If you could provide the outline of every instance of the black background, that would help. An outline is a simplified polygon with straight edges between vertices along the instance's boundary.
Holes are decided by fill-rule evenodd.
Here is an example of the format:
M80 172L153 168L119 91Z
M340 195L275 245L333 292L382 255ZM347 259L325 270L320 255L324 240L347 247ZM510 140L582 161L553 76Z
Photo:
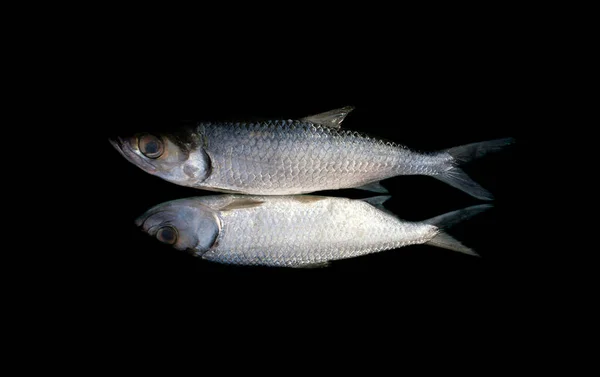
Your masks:
M540 125L539 114L549 109L543 94L547 86L540 63L526 38L513 43L500 35L458 37L438 34L433 38L405 39L393 49L390 38L332 49L325 42L288 49L283 43L276 52L253 50L252 46L222 55L197 51L160 56L160 65L147 54L133 59L110 59L95 81L110 94L94 105L97 134L93 135L97 146L90 186L94 191L93 225L81 234L86 244L71 261L80 275L91 281L99 310L118 323L138 320L141 311L209 324L214 319L221 324L226 318L241 327L240 321L292 320L308 325L367 320L370 327L379 321L387 327L403 318L422 324L467 326L470 321L488 322L502 312L503 321L517 318L516 313L536 301L542 288L539 276L549 255L535 244L536 217L531 215L531 199L540 193L538 184L531 176L532 136ZM133 220L149 208L164 201L212 193L178 186L147 174L120 156L107 141L110 136L169 129L198 121L278 119L294 119L348 105L355 107L342 126L392 140L416 150L433 151L469 143L513 136L518 141L514 147L466 166L464 171L495 195L494 208L452 229L452 234L482 255L476 258L429 246L414 246L332 263L329 268L308 270L228 266L210 263L163 245L135 228ZM393 198L384 206L406 220L421 220L482 202L433 178L402 176L383 181ZM363 191L343 190L321 194L357 198L371 195Z
M562 99L575 93L560 89L561 80L575 81L579 62L567 68L564 62L575 58L558 45L573 45L581 36L568 36L567 16L549 13L549 6L483 7L448 5L447 10L427 3L419 13L404 5L348 4L327 14L324 4L262 12L263 20L228 3L229 10L217 14L204 6L187 14L148 16L146 6L127 14L124 9L95 9L77 14L63 13L75 25L44 14L52 25L31 32L44 49L17 40L22 28L8 38L32 55L21 55L26 73L6 72L19 83L30 75L40 78L20 85L20 91L37 97L48 106L29 104L16 125L23 136L14 142L20 149L8 159L36 179L34 200L54 204L56 211L40 213L38 208L22 211L27 218L41 218L35 228L51 225L48 237L41 240L30 233L20 241L33 247L7 251L35 260L6 285L20 300L6 307L22 309L23 326L8 322L28 351L27 365L44 365L37 357L55 349L59 360L73 365L87 355L96 358L85 369L96 369L123 360L154 368L167 350L178 357L171 369L193 352L194 373L203 373L215 354L226 359L218 369L264 367L283 361L286 371L300 366L315 372L321 360L356 369L370 350L369 372L388 359L396 372L416 354L419 368L458 366L462 371L480 360L490 360L478 372L494 371L520 360L530 361L542 342L553 348L561 330L571 333L580 313L568 319L562 313L576 310L563 297L576 301L579 288L569 284L585 262L576 260L591 249L550 245L561 236L582 237L564 230L564 222L539 210L554 212L566 195L569 206L580 208L585 196L550 192L560 182L580 188L572 169L579 161L554 145L541 140L547 135L566 136L574 122ZM151 130L168 130L186 121L296 118L348 105L357 107L344 121L344 127L387 138L417 150L430 151L507 136L517 138L515 148L464 167L468 174L496 196L494 209L452 229L452 234L482 255L479 259L428 246L414 246L332 263L330 268L313 270L235 267L208 263L161 244L136 229L132 220L158 202L209 193L177 186L147 174L121 157L108 142L107 137ZM481 202L430 177L394 177L383 182L393 197L385 206L402 218L416 221ZM49 132L67 129L59 149L29 129L24 115L34 111L43 119L39 124ZM36 326L53 333L37 354L30 346L41 344L21 331ZM326 194L362 198L369 193L345 189ZM40 138L45 145L34 151L28 141ZM237 362L248 350L256 350L257 357ZM545 354L538 366L555 366ZM60 341L70 343L77 352L61 348ZM34 158L34 164L21 164L24 156ZM561 351L581 342L564 342ZM436 356L449 354L457 356L445 361ZM158 353L149 363L146 351ZM356 15L344 15L342 10L356 10ZM33 173L44 170L43 180ZM539 174L547 166L552 174ZM61 175L72 179L65 185Z
M132 221L149 208L164 201L212 193L175 185L147 174L124 159L103 139L103 203L100 209L110 227L106 230L110 246L98 257L106 268L107 276L117 277L119 289L131 289L133 295L153 295L155 289L180 295L210 285L212 295L260 296L286 300L297 296L312 300L314 296L347 295L358 289L368 296L445 292L451 295L469 295L474 299L497 287L510 287L518 277L519 267L532 258L535 251L524 247L519 240L522 229L521 198L528 194L521 173L520 152L528 142L523 132L527 128L528 118L523 112L527 105L521 96L512 93L513 71L499 72L488 66L465 68L462 63L439 70L434 65L419 67L409 74L386 66L367 66L365 72L354 72L359 80L350 76L325 77L325 81L311 80L304 84L296 79L288 82L283 74L281 83L270 81L258 91L247 85L244 90L227 84L218 92L205 92L193 97L197 102L177 114L154 113L155 108L146 108L141 115L112 121L107 137L113 134L125 135L136 131L167 130L198 120L294 119L347 105L357 107L342 124L345 128L366 132L398 142L417 150L433 151L469 143L511 136L517 138L518 144L502 153L484 158L465 167L468 173L496 196L495 208L453 229L453 234L480 253L483 258L475 258L428 246L414 246L349 260L336 261L327 269L303 270L225 266L206 262L161 244L135 228ZM382 182L392 196L385 206L406 220L419 220L480 203L466 194L430 177L396 177ZM327 195L357 198L371 196L364 191L341 190L322 193Z

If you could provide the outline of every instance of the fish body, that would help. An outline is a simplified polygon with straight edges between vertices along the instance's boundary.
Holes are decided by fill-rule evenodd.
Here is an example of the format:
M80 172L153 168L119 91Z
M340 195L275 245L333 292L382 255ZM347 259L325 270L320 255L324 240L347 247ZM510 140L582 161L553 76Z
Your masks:
M334 189L351 188L403 174L434 174L436 168L451 156L439 155L422 155L411 151L397 144L372 138L357 132L299 121L276 121L272 122L245 124L200 124L196 132L206 138L204 149L210 159L212 171L200 186L213 190L265 195L287 195Z
M262 196L218 195L184 199L167 202L153 208L136 220L137 225L142 227L144 231L164 242L164 229L168 229L167 234L177 234L177 241L167 238L167 242L182 250L187 250L206 260L227 264L287 267L308 267L323 266L330 261L355 257L410 245L427 243L474 255L474 252L449 236L443 231L449 219L466 218L490 207L486 205L471 207L441 219L418 222L405 221L384 210L381 203L389 197L377 197L366 200L313 196Z
M250 123L200 123L182 133L154 135L143 134L128 138L113 140L113 144L127 159L146 171L176 184L214 191L255 195L288 195L366 186L397 175L426 175L435 177L463 190L480 199L491 199L492 195L469 178L457 165L513 143L511 138L473 144L432 153L418 153L398 144L341 128L340 124L352 108L343 108L297 120L256 122ZM380 186L373 191L386 192Z

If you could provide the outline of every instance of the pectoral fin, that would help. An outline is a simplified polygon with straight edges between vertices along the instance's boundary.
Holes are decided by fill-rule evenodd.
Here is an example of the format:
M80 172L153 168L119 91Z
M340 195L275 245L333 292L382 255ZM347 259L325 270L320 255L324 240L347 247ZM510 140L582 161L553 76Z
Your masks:
M251 199L239 198L235 198L229 204L219 209L222 211L228 211L238 209L247 208L251 208L259 206L263 204L264 202L256 200Z
M302 203L312 203L317 202L328 198L320 196L304 195L300 195L294 197L295 200Z
M301 121L313 123L328 127L335 128L340 128L342 123L345 118L355 107L349 106L345 107L318 114L302 118Z

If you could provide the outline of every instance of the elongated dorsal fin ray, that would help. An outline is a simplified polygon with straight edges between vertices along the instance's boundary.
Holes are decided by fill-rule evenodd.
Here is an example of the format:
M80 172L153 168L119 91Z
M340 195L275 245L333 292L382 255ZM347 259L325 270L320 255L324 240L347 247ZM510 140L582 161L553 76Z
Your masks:
M328 127L335 128L340 128L342 123L345 117L355 108L351 106L347 106L342 108L336 109L322 113L309 116L302 118L301 121L317 124Z

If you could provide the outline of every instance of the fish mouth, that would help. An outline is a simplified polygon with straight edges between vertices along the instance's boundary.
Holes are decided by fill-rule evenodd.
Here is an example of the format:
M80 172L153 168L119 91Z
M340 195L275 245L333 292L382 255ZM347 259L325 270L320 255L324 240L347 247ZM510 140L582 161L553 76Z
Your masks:
M132 144L134 139L124 139L120 137L114 138L109 138L110 143L125 159L149 173L154 173L158 170L154 165L149 162L148 159L141 155L138 150L133 147Z

